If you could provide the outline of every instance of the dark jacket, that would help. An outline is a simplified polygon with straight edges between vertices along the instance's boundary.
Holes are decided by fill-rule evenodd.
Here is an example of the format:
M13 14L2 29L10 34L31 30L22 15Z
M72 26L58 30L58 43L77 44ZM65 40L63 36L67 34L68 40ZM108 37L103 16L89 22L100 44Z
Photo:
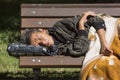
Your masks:
M77 57L85 55L85 53L89 50L89 46L90 42L88 38L88 33L87 29L85 30L78 30L78 23L80 19L80 16L75 16L77 17L69 18L56 22L52 28L48 29L50 36L51 34L56 41L57 39L58 44L57 44L59 49L59 53L62 54L72 56Z

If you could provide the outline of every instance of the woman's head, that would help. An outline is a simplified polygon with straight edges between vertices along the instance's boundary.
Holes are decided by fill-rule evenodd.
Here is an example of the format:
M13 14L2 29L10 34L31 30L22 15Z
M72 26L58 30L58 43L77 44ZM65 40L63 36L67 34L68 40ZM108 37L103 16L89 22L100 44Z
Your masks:
M24 43L29 44L36 46L40 45L43 46L48 46L46 47L51 46L55 45L54 44L54 42L52 36L50 36L47 32L47 30L43 29L28 29L24 32L23 36L24 34L24 39L23 37ZM26 39L25 40L25 38L26 38ZM26 42L25 43L25 41L26 41Z

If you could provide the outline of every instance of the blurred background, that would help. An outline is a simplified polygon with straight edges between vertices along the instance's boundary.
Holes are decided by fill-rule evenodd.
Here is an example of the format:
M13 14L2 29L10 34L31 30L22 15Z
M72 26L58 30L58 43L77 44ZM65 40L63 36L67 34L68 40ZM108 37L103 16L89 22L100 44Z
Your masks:
M18 59L12 57L8 55L7 51L6 51L8 43L16 42L20 41L20 5L23 3L48 3L46 4L55 3L53 4L60 3L64 3L69 4L73 3L82 4L82 3L91 4L96 3L94 4L101 3L105 3L103 4L110 3L120 3L120 0L0 0L0 80L18 80L30 78L28 79L30 80L33 75L32 70L30 69L23 69L19 68L19 64ZM65 68L59 69L52 69L46 68L48 69L43 68L45 69L42 69L42 75L41 75L43 78L47 76L47 78L54 80L56 78L68 77L72 77L76 80L75 77L77 78L79 75L79 73L80 69L63 69ZM48 79L43 79L43 80L47 80ZM53 73L52 74L52 75L49 74ZM54 78L54 79L52 78L53 76ZM58 80L57 78L56 80ZM72 73L73 72L75 73Z

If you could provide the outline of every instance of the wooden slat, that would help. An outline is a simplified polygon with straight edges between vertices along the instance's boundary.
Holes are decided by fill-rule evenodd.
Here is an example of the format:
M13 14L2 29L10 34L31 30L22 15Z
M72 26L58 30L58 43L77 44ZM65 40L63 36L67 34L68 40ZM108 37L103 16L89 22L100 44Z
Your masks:
M22 18L21 22L22 24L21 23L21 28L45 28L52 27L56 21L63 19L61 18Z
M28 57L24 56L21 56L20 59L20 67L31 67L29 68L33 67L31 68L44 67L59 67L57 68L62 67L79 67L80 68L82 64L82 62L84 58L85 57L73 58L69 56L26 56Z
M29 6L31 5L22 6L21 11L21 16L24 17L32 17L30 16L37 17L46 17L44 16L48 17L52 17L61 16L66 17L66 16L68 17L77 15L81 15L82 12L89 11L95 11L97 13L104 13L114 16L119 16L120 12L120 5L118 4L104 4L106 5L100 4L88 4L90 5L82 4L78 4L74 5L76 4L69 6L71 5L66 5L66 6L61 4L61 6L59 5L49 5L47 6L46 4L47 7L44 6L46 5L42 6L42 4L40 5L39 5L31 6L33 5Z
M92 4L88 3L90 4L85 4L81 3L83 4L23 4L22 3L21 8L28 7L28 8L33 7L40 7L44 8L49 7L70 7L68 8L73 7L71 8L76 7L85 7L94 8L97 7L95 8L101 7L105 7L103 8L107 7L111 8L109 7L120 7L120 4L118 3L112 3L114 4L110 3L102 4L103 3Z
M120 15L120 7L118 8L28 8L30 9L26 8L22 8L22 11L21 16L26 17L34 16L35 17L46 17L44 16L49 17L51 16L52 17L60 16L63 17L68 16L69 17L70 16L81 15L82 12L89 11L93 11L97 13L104 13L114 16L120 16L119 13Z

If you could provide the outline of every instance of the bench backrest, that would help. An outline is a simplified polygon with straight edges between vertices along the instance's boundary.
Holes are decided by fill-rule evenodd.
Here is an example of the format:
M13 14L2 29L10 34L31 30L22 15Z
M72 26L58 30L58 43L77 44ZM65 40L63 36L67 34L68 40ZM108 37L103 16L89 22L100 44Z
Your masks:
M27 28L37 28L41 27L43 28L52 27L55 22L61 19L74 16L79 15L83 14L82 13L82 12L89 11L95 11L97 13L105 13L110 15L113 16L117 17L120 16L120 5L118 4L22 4L21 7L21 27L22 29Z

